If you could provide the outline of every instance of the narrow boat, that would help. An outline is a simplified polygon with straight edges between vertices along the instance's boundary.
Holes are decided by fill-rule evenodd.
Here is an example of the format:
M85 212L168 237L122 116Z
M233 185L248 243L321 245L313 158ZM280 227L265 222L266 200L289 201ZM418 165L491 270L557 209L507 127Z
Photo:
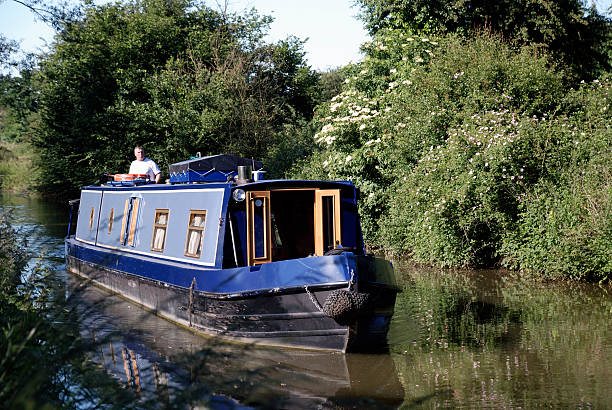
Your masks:
M335 351L371 351L384 349L398 289L391 262L365 253L357 206L358 189L349 181L264 180L260 162L225 154L193 159L169 165L170 178L167 184L152 184L139 177L119 177L103 184L83 187L79 201L71 201L78 212L75 234L71 236L71 226L65 242L67 270L134 301L157 314L200 333L255 344Z

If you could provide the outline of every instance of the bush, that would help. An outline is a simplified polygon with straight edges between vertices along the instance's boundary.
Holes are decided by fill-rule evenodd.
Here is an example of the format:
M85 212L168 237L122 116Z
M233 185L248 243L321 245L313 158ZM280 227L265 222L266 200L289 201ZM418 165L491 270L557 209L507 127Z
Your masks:
M609 281L612 276L612 200L612 172L610 168L612 161L612 136L609 97L610 83L596 81L568 94L567 99L580 108L568 118L574 125L571 139L566 140L556 148L557 155L547 159L549 175L536 185L520 204L521 213L516 229L510 231L504 236L502 253L507 266L548 278L569 278L594 281ZM567 151L570 155L558 156L560 151Z
M544 269L544 259L536 267L534 255L547 254L553 264L553 247L575 263L562 274L593 279L607 269L605 254L611 248L602 233L610 229L606 219L609 206L609 174L604 164L609 160L609 116L606 84L595 83L596 93L584 87L568 94L565 74L555 67L548 56L531 47L514 48L496 36L484 33L471 40L460 39L454 36L419 37L402 30L383 30L364 48L367 53L363 63L348 67L343 91L317 110L316 120L320 127L314 138L319 147L308 160L297 165L292 174L301 177L353 180L361 189L360 209L366 242L393 252L408 255L417 261L442 266L489 266L503 263L518 269ZM555 239L543 244L538 242L543 209L551 209L571 198L575 202L557 222L567 228L570 213L576 221L574 235L550 225L550 233ZM589 261L577 262L581 248L591 246ZM598 185L604 189L595 200L593 188ZM600 215L590 228L582 222ZM577 171L583 176L583 182L575 178ZM586 241L594 235L599 242ZM578 196L579 189L590 194Z

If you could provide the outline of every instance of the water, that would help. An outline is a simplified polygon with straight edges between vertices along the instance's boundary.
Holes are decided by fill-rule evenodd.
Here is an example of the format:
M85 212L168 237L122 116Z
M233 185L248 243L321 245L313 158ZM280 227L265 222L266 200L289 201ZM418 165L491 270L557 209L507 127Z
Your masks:
M537 284L521 281L508 272L498 270L455 272L418 268L396 261L396 271L403 291L398 298L389 336L390 353L378 355L324 353L266 348L224 343L199 336L157 317L127 301L90 286L63 271L63 243L68 213L68 206L6 195L2 197L3 208L13 208L16 222L29 236L29 244L37 256L32 263L41 262L53 266L64 283L68 302L83 313L82 335L98 342L90 356L125 386L162 407L180 401L219 408L266 407L289 408L452 408L501 407L608 408L612 402L612 365L612 288L595 284Z

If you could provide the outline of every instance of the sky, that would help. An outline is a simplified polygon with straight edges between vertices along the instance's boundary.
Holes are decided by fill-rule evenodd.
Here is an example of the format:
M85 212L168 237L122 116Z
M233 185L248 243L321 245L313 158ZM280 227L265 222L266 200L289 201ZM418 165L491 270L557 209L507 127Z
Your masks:
M361 57L359 50L360 45L369 38L360 20L355 19L359 9L352 7L353 0L228 0L229 10L237 13L255 8L263 15L271 15L275 20L270 27L268 41L274 42L292 35L306 41L304 48L308 62L314 69L322 71L359 61ZM10 39L19 41L23 50L30 51L43 51L53 38L53 30L42 22L36 20L28 9L12 0L0 0L0 33ZM216 10L223 0L206 0L204 4Z
M323 71L361 60L360 45L369 38L361 22L357 19L358 9L352 6L355 0L206 0L205 4L212 8L218 8L218 4L223 4L227 1L230 11L239 12L255 8L263 15L271 15L276 20L271 24L268 40L273 42L293 35L303 40L307 40L304 46L308 63L316 70ZM53 38L53 30L42 22L36 20L29 10L13 0L0 0L0 33L10 39L20 41L22 49L32 52L43 51ZM600 11L609 10L612 0L593 0Z

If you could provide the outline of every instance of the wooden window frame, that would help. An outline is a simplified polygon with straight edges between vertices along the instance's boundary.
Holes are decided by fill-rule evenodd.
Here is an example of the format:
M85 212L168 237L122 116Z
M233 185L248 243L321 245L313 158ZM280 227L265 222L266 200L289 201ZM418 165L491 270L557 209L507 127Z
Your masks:
M128 217L130 198L129 198L125 200L124 211L124 215L123 213L121 232L120 238L120 242L123 246L124 242L124 238L126 231L126 224Z
M323 197L333 197L334 210L333 221L334 226L333 229L334 239L333 237L334 246L342 244L341 231L341 224L340 193L340 189L329 189L325 190L315 190L315 208L314 212L315 224L315 254L319 256L323 256L325 252L323 241Z
M140 199L138 198L133 198L132 209L130 219L130 228L128 238L128 245L134 247L136 229L137 225L138 216Z
M131 197L125 200L124 212L122 220L122 228L120 238L120 242L122 245L126 245L134 247L139 210L140 201L141 199L137 197ZM129 233L126 227L129 219ZM125 237L127 233L127 243L124 243ZM131 203L131 210L130 207L130 201Z
M153 231L151 243L151 250L158 252L163 252L165 248L165 244L167 236L168 225L169 221L169 209L156 209L155 211L153 227ZM159 228L164 229L164 235L161 248L156 248L154 247L157 230ZM166 214L166 224L157 224L158 216L162 214Z
M204 247L204 240L207 211L205 210L190 210L187 227L187 232L185 246L184 255L190 257L196 258L200 258ZM194 254L188 253L189 247L190 233L195 230L196 231L201 231L199 253ZM199 214L203 216L204 226L200 227L191 226L192 217Z
M248 265L253 266L259 264L267 263L272 261L272 246L271 223L271 214L270 191L249 191L247 194L247 247ZM254 216L255 202L256 199L263 199L264 225L264 257L255 257L255 234L253 225L254 221L253 214Z

